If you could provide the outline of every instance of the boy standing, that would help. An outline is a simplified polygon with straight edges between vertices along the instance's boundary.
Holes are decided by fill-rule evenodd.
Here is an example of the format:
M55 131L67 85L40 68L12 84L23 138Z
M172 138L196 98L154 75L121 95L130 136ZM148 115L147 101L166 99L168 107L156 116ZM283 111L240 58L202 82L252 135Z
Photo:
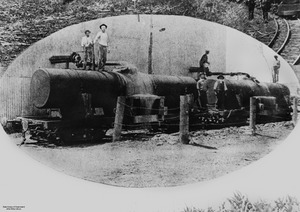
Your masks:
M85 31L85 36L82 38L81 45L83 47L84 55L84 62L83 67L85 71L87 64L89 67L89 71L91 68L93 57L93 41L91 37L90 38L90 33L92 33L88 30Z
M279 78L279 77L280 61L281 60L279 60L277 55L274 56L275 59L273 63L273 71L272 69L273 83L274 83L278 82Z
M97 69L98 71L103 70L107 59L107 52L108 44L109 40L108 35L106 32L107 26L106 24L102 24L98 27L101 29L97 34L94 40L94 43L96 43L98 39L99 48L98 52L99 58L98 69Z

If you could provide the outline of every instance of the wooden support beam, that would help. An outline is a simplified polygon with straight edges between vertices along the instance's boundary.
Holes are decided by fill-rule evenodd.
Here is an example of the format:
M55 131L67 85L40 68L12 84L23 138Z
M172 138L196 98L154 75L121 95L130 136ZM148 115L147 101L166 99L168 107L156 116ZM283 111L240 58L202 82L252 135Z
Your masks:
M133 122L136 123L145 123L158 122L159 120L159 119L158 115L142 115L138 116L134 116L133 118Z
M188 95L182 95L184 96L180 96L180 117L179 134L179 141L184 144L188 144L189 142L189 107L188 102L189 98Z
M255 128L256 122L256 111L257 99L255 97L251 97L250 100L250 130L252 135L255 135L255 131L256 127Z
M296 126L297 122L298 114L298 100L296 96L293 100L293 110L292 121L294 126Z
M123 122L125 106L126 97L124 96L119 96L117 100L117 104L115 117L114 126L113 138L113 142L119 141L121 137L122 126Z

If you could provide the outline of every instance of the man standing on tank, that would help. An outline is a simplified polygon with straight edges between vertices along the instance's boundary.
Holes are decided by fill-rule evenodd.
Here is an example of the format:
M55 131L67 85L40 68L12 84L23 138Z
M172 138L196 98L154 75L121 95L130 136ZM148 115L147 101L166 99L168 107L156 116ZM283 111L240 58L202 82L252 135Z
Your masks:
M249 20L253 20L254 18L255 1L256 0L246 0L246 4L248 7L248 11L249 17L248 15Z
M201 58L199 62L200 70L200 72L198 77L199 79L199 76L203 73L207 76L209 73L209 67L210 61L209 63L208 58L209 50L206 50L204 55Z
M84 60L83 69L86 70L86 68L88 65L90 70L91 68L93 57L93 41L91 37L90 36L90 30L86 30L85 32L85 36L83 37L82 38L81 45L83 49L84 53Z
M107 26L106 24L102 24L99 26L100 30L97 34L94 40L94 43L96 43L98 39L98 42L99 46L98 53L99 59L97 71L103 70L106 63L107 57L108 48L109 38L107 32L106 33Z

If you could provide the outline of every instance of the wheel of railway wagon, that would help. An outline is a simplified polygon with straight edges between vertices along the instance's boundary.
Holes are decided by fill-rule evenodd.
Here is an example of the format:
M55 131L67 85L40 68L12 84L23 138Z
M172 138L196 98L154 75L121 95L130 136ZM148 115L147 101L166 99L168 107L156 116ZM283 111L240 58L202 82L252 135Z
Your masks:
M67 144L66 140L67 142L66 137L67 137L65 131L67 130L65 129L58 129L57 131L56 129L55 135L55 139L54 141L55 145L59 146L63 146Z
M172 124L166 124L165 126L167 134L168 133L172 133L180 131L179 130L179 125L174 123L170 123Z
M54 145L61 146L65 145L65 144L64 140L60 137L57 137L54 143L56 144Z
M151 123L150 127L151 125L150 130L152 132L158 132L160 128L158 124L159 123Z

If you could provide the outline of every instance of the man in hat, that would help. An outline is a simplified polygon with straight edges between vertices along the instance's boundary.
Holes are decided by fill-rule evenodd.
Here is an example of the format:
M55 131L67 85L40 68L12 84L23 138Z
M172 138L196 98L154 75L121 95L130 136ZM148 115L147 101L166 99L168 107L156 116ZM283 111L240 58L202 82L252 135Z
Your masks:
M203 72L201 75L200 73L200 78L197 82L196 87L197 85L198 95L198 102L201 109L207 109L207 87L205 87L205 84L204 84L206 80L205 74Z
M89 66L89 69L91 69L92 62L93 58L93 41L91 37L90 36L90 30L86 30L85 32L85 36L83 37L82 38L81 45L83 49L84 53L83 69L85 70L87 65Z
M248 14L249 16L248 15L249 20L253 20L254 16L255 2L255 0L246 0L246 4L248 7Z
M97 34L94 40L94 43L96 43L98 39L99 48L98 53L99 58L98 67L97 71L103 70L107 59L108 46L109 40L108 34L106 32L107 26L106 24L102 24L99 26L100 30Z
M209 50L206 50L204 55L201 58L199 62L200 70L199 76L202 73L204 73L206 76L209 72L209 66L210 62L209 64L208 59Z
M225 108L225 98L227 90L228 90L226 85L224 76L223 75L219 75L217 78L217 80L214 85L214 89L217 99L216 105L217 103L217 109L222 110L226 109Z
M260 4L263 14L263 18L266 24L268 21L268 13L271 7L271 3L270 0L260 0Z
M281 60L279 60L277 55L274 56L275 59L273 63L273 68L272 72L273 82L274 83L278 82L279 78L279 77L280 61Z

